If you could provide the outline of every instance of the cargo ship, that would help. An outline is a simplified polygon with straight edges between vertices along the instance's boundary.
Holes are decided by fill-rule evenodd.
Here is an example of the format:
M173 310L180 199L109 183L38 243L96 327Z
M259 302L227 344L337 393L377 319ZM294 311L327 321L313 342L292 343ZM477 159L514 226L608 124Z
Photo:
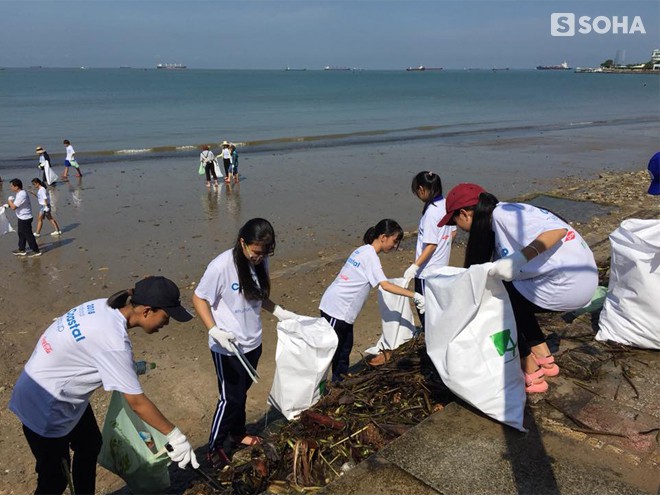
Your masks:
M187 69L187 66L182 64L159 64L155 67L158 69L174 70L178 70Z
M540 65L535 68L538 70L571 70L573 69L567 65L569 64L565 61L561 63L563 64L558 65L546 66L542 66Z

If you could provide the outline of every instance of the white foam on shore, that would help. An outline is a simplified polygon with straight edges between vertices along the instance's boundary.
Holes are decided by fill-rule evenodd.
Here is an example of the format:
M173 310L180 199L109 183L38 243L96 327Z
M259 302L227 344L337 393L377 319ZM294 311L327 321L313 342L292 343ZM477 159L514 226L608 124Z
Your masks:
M151 148L146 148L144 149L125 149L116 151L115 154L137 154L141 153L150 152L154 150Z
M186 145L182 146L178 146L174 148L177 150L187 150L196 149L197 147L193 145Z
M570 121L569 126L575 126L592 124L595 122L593 121L587 121L583 122L571 122Z

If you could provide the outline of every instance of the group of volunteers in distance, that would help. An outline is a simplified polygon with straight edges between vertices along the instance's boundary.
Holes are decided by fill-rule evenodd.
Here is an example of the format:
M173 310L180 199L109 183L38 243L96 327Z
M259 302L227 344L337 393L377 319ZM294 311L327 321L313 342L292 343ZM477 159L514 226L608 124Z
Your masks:
M494 261L489 274L503 281L511 301L519 334L518 343L527 394L547 391L547 378L560 374L535 315L540 312L574 310L588 304L597 286L597 269L591 249L571 226L551 212L527 204L502 202L475 183L458 184L444 197L440 175L425 171L413 176L412 192L423 204L414 260L404 274L405 286L389 283L378 256L397 249L404 232L395 220L383 219L365 232L362 245L353 251L323 295L319 305L320 315L328 321L338 336L338 346L332 361L332 381L341 381L348 371L354 323L368 297L371 287L412 298L424 325L425 277L447 264L457 227L469 233L464 267ZM38 493L62 494L67 484L60 460L69 461L69 447L73 450L73 479L77 493L94 493L96 456L101 448L101 436L89 403L90 394L98 387L121 392L138 416L167 436L171 450L168 455L183 468L190 462L196 468L198 464L193 448L185 435L144 395L134 368L129 329L141 328L150 335L169 323L169 318L184 322L193 318L181 305L178 285L160 275L139 280L132 289L121 291L109 298L82 303L55 320L42 334L13 391L10 408L21 420L25 436L37 461ZM225 466L234 448L259 444L262 438L246 431L246 399L252 380L236 353L237 349L256 370L262 351L262 307L280 320L298 317L270 300L269 261L276 249L275 229L267 219L257 218L247 221L240 229L233 245L210 261L192 296L193 306L208 335L208 342L218 382L219 398L211 424L207 457L211 465ZM414 291L406 288L414 278ZM442 333L442 330L425 330L429 333Z
M22 179L14 178L10 180L10 188L13 194L8 197L3 207L13 209L17 218L18 248L11 253L18 256L39 257L42 253L35 238L40 237L44 219L48 220L52 225L54 229L50 234L56 237L62 236L62 231L54 216L50 196L46 188L57 180L57 176L52 170L52 164L48 152L41 146L37 146L35 152L39 157L39 168L42 172L42 178L35 177L31 180L33 191L24 190ZM63 143L66 155L64 162L64 171L62 179L67 182L70 166L76 170L76 177L83 177L79 165L75 159L75 152L69 140L64 139ZM39 207L36 230L32 231L33 215L29 193L36 197ZM30 250L29 254L25 249L29 246Z
M213 180L213 185L218 187L218 177L222 175L219 164L218 159L222 159L222 164L224 171L224 182L228 184L239 184L238 161L238 154L235 144L223 141L221 150L217 156L212 152L210 145L204 145L200 154L200 158L199 175L205 175L207 188L211 186L211 180Z

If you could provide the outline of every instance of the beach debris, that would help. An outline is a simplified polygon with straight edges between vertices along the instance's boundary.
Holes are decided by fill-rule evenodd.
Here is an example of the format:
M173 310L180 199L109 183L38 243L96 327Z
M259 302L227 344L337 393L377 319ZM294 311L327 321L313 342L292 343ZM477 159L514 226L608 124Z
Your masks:
M347 376L343 382L330 384L326 395L312 408L304 412L296 419L288 422L282 418L269 426L261 444L244 448L232 454L232 464L220 472L211 472L210 476L218 480L227 494L253 494L258 493L297 494L317 493L326 485L354 467L455 398L442 383L426 351L423 335L411 340L395 351L387 364L374 368L362 361L360 370ZM185 493L217 493L215 489L203 481L195 481Z

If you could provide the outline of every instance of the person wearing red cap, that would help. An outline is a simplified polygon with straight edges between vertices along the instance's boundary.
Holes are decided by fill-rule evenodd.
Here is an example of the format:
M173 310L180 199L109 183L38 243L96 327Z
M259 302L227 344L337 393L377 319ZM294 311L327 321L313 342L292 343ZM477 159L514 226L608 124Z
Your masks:
M518 331L518 344L528 393L541 393L549 388L544 376L557 376L559 372L536 317L537 312L570 311L583 307L590 301L598 285L598 270L592 252L577 231L550 211L527 204L499 202L497 198L476 184L464 183L456 186L447 195L446 204L447 214L439 221L439 226L454 224L469 234L464 267L495 261L488 274L503 281L510 298Z
M128 404L140 418L167 436L170 446L168 455L184 469L190 462L195 469L199 467L192 446L178 428L168 420L143 392L135 369L131 342L126 330L138 326L150 335L168 324L170 318L184 322L193 318L181 305L179 288L172 281L159 275L139 280L133 289L120 291L108 298L92 300L75 307L55 320L40 337L32 355L15 384L9 406L23 424L23 432L36 460L37 484L36 494L62 494L68 485L68 468L71 468L73 486L78 494L95 494L96 462L102 443L102 436L88 400L98 387L122 392ZM71 463L70 449L74 455Z

